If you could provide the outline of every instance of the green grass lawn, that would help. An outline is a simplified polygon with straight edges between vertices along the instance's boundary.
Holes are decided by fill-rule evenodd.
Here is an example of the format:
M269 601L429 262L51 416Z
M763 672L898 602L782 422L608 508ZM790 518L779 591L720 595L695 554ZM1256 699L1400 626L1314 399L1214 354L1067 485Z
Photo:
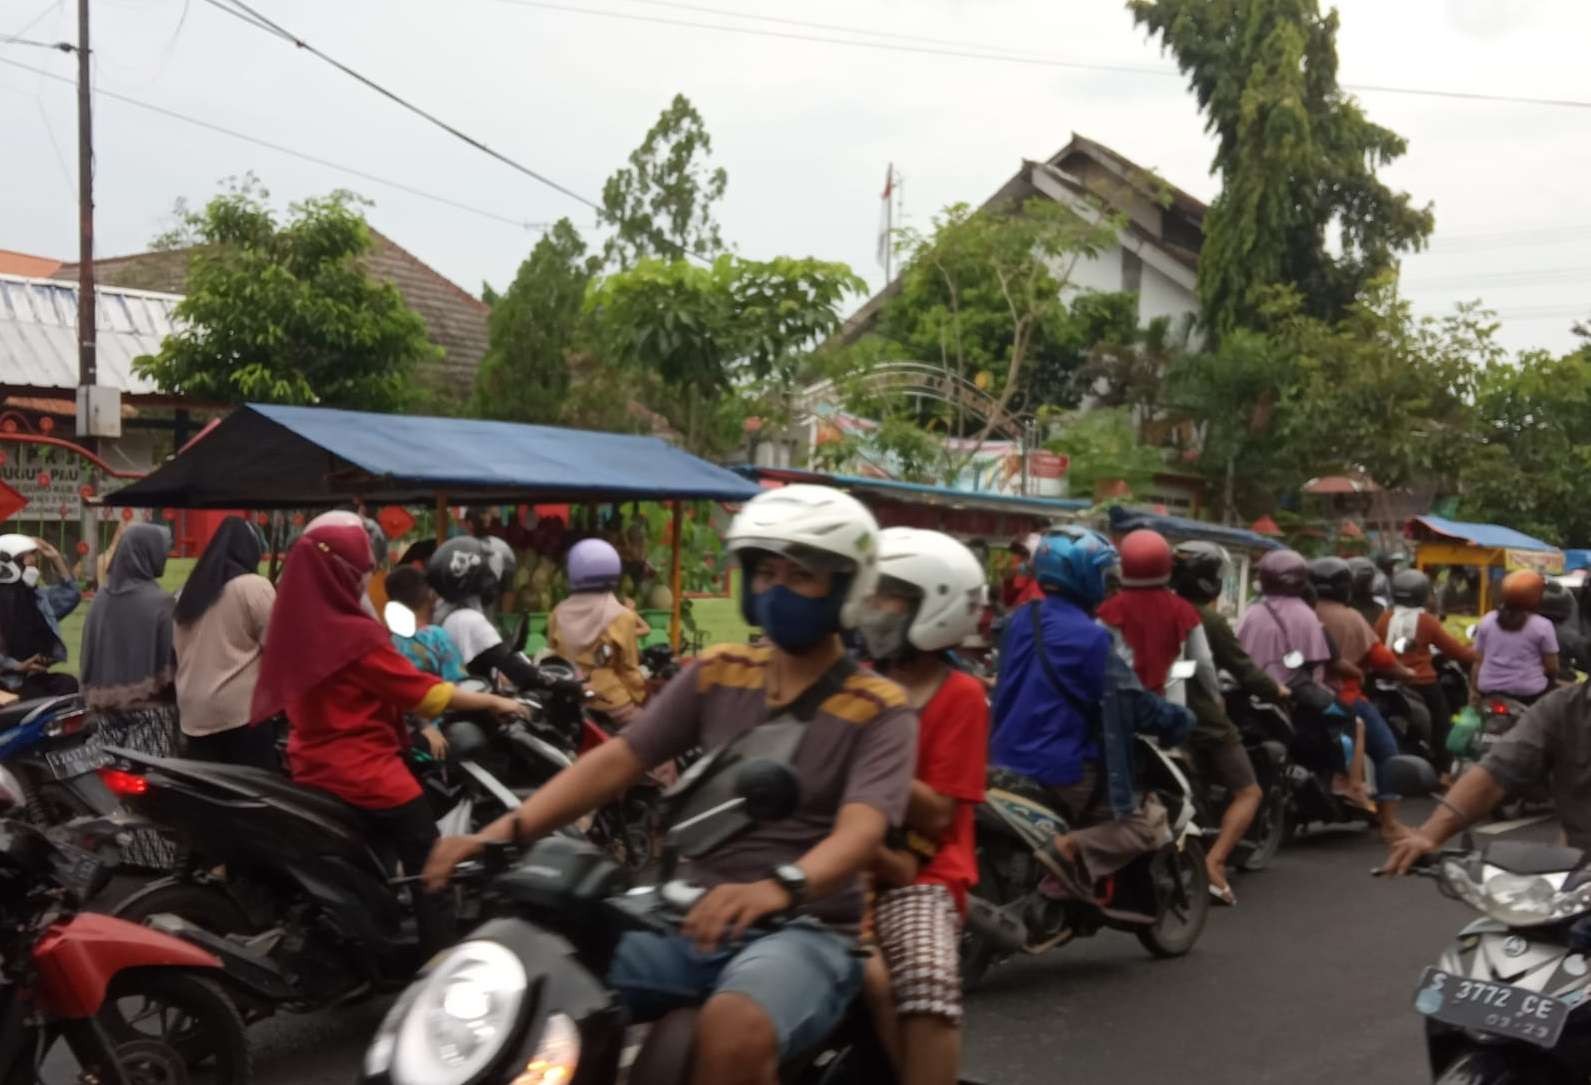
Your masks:
M696 598L691 603L696 622L705 635L704 643L708 645L724 642L746 643L749 631L740 614L738 598ZM82 630L88 609L86 601L61 623L62 636L69 650L69 658L61 670L76 675ZM185 583L195 563L195 559L170 559L160 583L168 590L175 592Z

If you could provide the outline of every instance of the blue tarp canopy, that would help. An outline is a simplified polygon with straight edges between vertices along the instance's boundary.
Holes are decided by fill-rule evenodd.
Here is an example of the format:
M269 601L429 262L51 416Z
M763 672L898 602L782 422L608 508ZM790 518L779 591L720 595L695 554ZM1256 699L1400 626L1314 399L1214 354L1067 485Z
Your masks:
M788 483L793 482L827 485L859 495L893 499L905 503L959 509L967 508L993 512L1006 512L1036 516L1067 517L1091 508L1091 502L1080 499L1030 496L966 490L897 480L845 474L828 474L791 468L773 468L742 464L732 469L749 479Z
M1513 529L1498 525L1456 521L1433 515L1413 517L1409 524L1414 529L1411 533L1417 538L1440 537L1440 541L1454 541L1485 548L1558 552L1558 548ZM1427 535L1420 535L1420 528L1426 529Z
M1565 573L1583 569L1591 569L1591 549L1579 548L1564 549L1565 567Z
M592 501L700 499L742 502L759 493L757 485L655 438L491 421L381 414L305 407L248 405L238 409L149 476L103 498L111 506L203 508L309 508L336 504L358 498L374 503L414 503L445 495L452 501Z
M1173 542L1188 540L1204 540L1231 548L1253 551L1266 551L1282 549L1283 544L1266 536L1245 529L1226 526L1188 518L1137 511L1113 505L1108 512L1112 533L1120 534L1139 529L1149 529L1159 532Z

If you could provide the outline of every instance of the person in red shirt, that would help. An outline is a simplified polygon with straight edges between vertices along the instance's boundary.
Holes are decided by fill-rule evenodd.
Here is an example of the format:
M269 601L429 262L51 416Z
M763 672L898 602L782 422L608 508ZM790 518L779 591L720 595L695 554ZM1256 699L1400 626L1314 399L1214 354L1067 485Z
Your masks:
M1032 573L1030 564L1033 550L1037 544L1038 535L1029 535L1025 539L1013 540L1009 547L1012 562L1001 584L1000 601L1004 610L1010 611L1025 603L1042 597L1042 591Z
M419 785L404 761L410 741L405 712L428 720L449 709L525 716L526 708L506 698L462 690L418 670L392 646L387 630L363 609L362 600L375 563L368 537L356 513L328 513L312 522L290 551L280 581L266 636L250 717L258 722L285 712L291 726L287 755L294 783L334 795L355 809L371 843L394 853L407 873L419 874L438 833ZM422 944L429 953L451 944L451 921L443 898L416 891L414 897Z
M879 533L880 584L859 625L869 655L882 672L900 685L919 715L918 759L905 825L888 840L877 863L875 929L882 956L871 961L864 982L883 1037L906 1085L956 1082L960 1051L961 989L958 965L959 932L968 892L977 879L973 810L984 799L988 740L988 695L981 681L948 665L944 654L974 634L988 595L982 566L964 545L939 532L893 527Z
M1101 603L1096 612L1099 620L1119 632L1132 654L1133 667L1144 689L1154 694L1164 696L1171 666L1189 649L1194 657L1209 657L1198 610L1168 587L1173 567L1173 551L1166 539L1155 531L1140 528L1121 539L1121 590Z

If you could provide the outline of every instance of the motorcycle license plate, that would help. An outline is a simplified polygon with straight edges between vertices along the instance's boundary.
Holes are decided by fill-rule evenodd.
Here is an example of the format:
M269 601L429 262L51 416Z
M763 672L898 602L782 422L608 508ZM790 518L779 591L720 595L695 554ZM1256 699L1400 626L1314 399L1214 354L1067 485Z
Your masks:
M60 780L72 779L92 772L110 763L111 757L98 745L84 744L73 748L62 751L45 751L45 762L55 779Z
M1554 1048L1562 1032L1571 1007L1564 1001L1507 984L1465 979L1434 968L1427 968L1415 996L1415 1009L1422 1014L1451 1025L1520 1040L1546 1048Z

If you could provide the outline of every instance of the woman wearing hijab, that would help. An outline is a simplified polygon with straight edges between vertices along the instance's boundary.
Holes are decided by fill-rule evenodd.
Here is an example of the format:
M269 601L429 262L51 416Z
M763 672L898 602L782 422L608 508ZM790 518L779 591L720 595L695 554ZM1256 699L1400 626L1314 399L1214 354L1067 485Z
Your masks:
M606 540L590 538L574 544L567 557L567 575L572 594L551 611L547 638L553 652L574 662L584 674L593 695L592 706L610 715L621 724L633 719L646 696L646 678L641 669L638 639L651 631L643 619L614 595L621 576L621 556Z
M174 606L174 640L177 660L176 691L181 728L187 740L187 757L278 770L274 730L268 726L250 726L252 702L266 630L275 598L274 586L257 572L264 551L258 532L241 517L226 517L198 561Z
M110 566L107 582L96 593L82 633L80 675L88 708L116 715L159 710L169 717L169 694L175 670L172 634L172 596L159 585L158 579L164 572L171 534L163 527L145 522L129 526Z
M526 715L526 708L506 698L466 691L416 669L392 644L386 628L366 612L361 603L375 562L364 526L333 512L312 522L288 554L266 635L249 718L257 722L285 712L292 726L286 754L295 783L331 793L354 808L372 844L395 855L408 873L419 873L438 834L420 787L403 759L410 742L405 713L431 720L445 710L488 711L501 715ZM422 944L432 951L451 942L451 920L443 898L418 892L414 897Z

